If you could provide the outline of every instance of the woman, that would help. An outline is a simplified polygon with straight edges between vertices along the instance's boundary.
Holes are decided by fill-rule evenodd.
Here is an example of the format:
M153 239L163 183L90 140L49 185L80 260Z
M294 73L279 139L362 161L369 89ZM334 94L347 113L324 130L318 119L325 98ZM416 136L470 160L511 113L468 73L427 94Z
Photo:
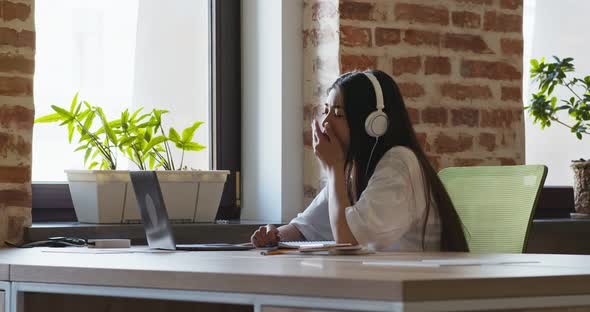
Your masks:
M312 122L314 152L320 161L327 174L327 184L308 207L287 225L277 228L272 225L261 227L252 235L251 240L256 247L276 245L279 240L334 240L338 243L360 244L379 251L440 251L469 251L459 218L445 189L418 142L398 87L394 80L384 72L374 70L366 72L350 72L339 77L330 88L321 123L316 120Z

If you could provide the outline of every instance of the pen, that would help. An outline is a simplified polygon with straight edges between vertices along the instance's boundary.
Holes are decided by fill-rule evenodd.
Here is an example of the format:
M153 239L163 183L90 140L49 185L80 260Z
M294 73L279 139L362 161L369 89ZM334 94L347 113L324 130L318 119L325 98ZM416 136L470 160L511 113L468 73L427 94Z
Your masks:
M295 249L295 250L277 249L273 249L275 250L271 250L261 251L261 255L276 255L289 253L298 252L300 251Z

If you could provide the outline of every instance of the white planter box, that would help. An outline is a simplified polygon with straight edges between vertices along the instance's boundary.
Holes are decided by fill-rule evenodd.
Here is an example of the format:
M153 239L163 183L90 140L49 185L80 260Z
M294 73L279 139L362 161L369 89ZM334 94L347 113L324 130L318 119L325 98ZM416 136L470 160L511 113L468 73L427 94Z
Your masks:
M137 205L134 191L129 176L129 171L117 170L66 170L71 194L78 221L90 223L139 223L141 219ZM170 220L174 222L213 222L217 213L225 182L230 171L221 170L217 171L156 171Z

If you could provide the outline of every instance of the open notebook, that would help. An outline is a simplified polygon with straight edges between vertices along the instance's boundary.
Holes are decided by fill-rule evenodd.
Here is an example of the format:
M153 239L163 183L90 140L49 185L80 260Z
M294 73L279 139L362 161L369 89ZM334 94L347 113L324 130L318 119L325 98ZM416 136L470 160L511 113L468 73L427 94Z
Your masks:
M283 241L278 244L279 248L303 249L308 248L322 248L342 246L347 246L351 244L338 244L334 241Z

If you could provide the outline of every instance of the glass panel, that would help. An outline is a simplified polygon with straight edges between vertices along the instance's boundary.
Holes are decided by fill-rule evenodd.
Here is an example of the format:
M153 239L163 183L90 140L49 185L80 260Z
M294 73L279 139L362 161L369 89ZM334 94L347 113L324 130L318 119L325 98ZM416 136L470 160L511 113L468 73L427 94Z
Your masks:
M209 33L209 0L176 0L164 2L153 0L103 0L99 1L83 0L53 0L37 2L35 11L37 43L35 81L35 96L36 118L52 113L51 105L69 107L75 93L80 92L79 98L104 109L108 119L116 119L125 108L133 110L143 106L146 113L153 108L170 110L163 117L163 128L173 127L182 134L182 130L197 121L206 122L196 131L194 140L208 148L202 151L185 153L183 162L188 168L210 169L211 163L209 147L210 116ZM65 181L64 169L84 169L84 151L72 152L78 144L67 144L67 129L56 124L36 124L33 139L33 181ZM122 155L118 155L118 169L137 168ZM180 165L182 153L172 146L175 164Z
M545 1L525 0L524 4L523 23L524 48L523 63L523 97L524 105L528 105L531 100L531 94L538 91L538 84L531 79L529 73L531 67L530 62L531 58L539 59L543 57L549 62L553 62L553 55L557 56L562 59L568 57L574 57L575 72L567 74L570 79L574 77L582 78L590 74L590 59L587 54L590 47L590 41L584 40L587 26L586 14L590 9L590 2L573 0L553 1ZM533 124L533 119L525 110L526 158L526 164L544 164L548 166L548 172L545 185L556 186L573 186L573 172L570 168L571 160L582 158L590 159L590 146L585 137L581 142L565 127L553 122L550 128L541 129L539 124ZM564 99L568 100L573 95L566 87L557 87L553 93L559 100ZM557 116L563 121L571 125L574 123L565 110ZM564 104L558 100L558 105ZM547 21L560 21L553 23ZM584 93L577 90L579 94Z

